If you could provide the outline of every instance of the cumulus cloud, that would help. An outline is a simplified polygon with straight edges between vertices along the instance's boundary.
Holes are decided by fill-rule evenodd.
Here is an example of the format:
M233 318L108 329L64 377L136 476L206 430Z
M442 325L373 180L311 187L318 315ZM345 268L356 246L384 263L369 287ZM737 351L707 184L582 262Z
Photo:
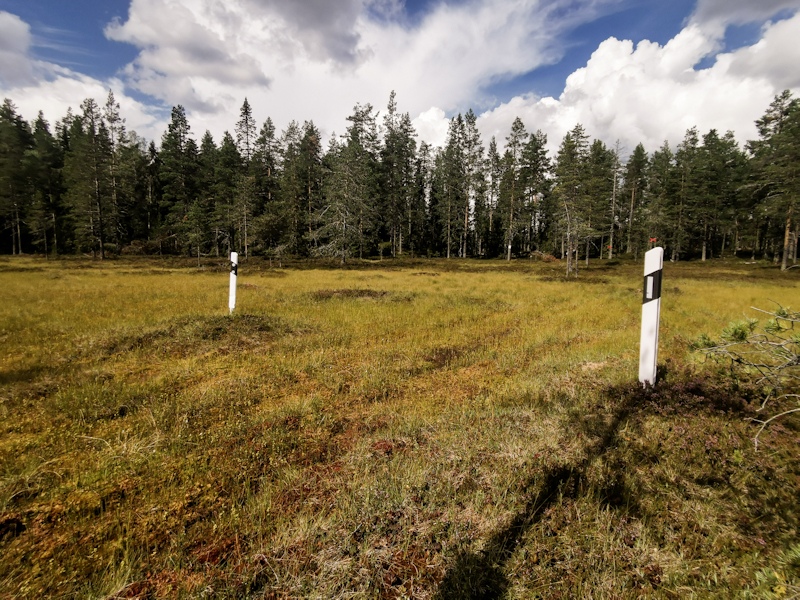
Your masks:
M208 128L217 136L231 127L246 96L260 121L269 115L282 128L292 119L314 119L325 133L345 129L345 119L356 103L369 103L382 108L394 88L401 109L417 116L435 106L447 111L492 105L493 99L481 96L481 89L499 80L525 73L560 56L559 34L581 23L592 20L603 9L619 0L480 0L459 4L436 3L414 24L406 18L400 0L219 0L132 0L127 20L110 23L105 32L110 39L134 44L141 52L120 74L128 86L172 104L184 104L196 131Z
M11 86L31 82L34 78L30 63L26 57L31 41L30 27L17 16L0 10L0 81L5 86Z
M250 0L245 6L250 12L264 16L279 16L292 34L291 38L299 42L314 59L350 65L356 64L365 58L363 51L359 48L360 36L355 27L359 17L364 8L364 3L360 0L273 0L269 3L262 0Z
M714 34L692 22L665 45L644 41L635 46L630 40L609 39L600 44L586 65L568 77L564 91L558 99L521 96L482 114L477 122L485 136L496 135L500 141L507 133L514 118L518 115L530 130L541 129L548 134L551 149L555 149L567 131L580 122L590 135L611 144L619 137L630 152L641 141L650 152L656 149L667 139L674 147L689 127L697 126L703 131L715 128L721 132L733 130L741 142L757 137L754 120L761 116L774 96L785 88L800 91L800 79L795 65L800 64L800 48L792 41L800 37L800 14L767 27L762 38L757 44L729 53L718 54L712 67L701 69L695 66L705 57L715 51L718 41Z
M795 11L800 9L800 0L699 0L692 18L692 23L724 29L726 25L739 25L747 23L766 21L783 10Z
M443 146L446 140L449 125L449 121L446 117L446 113L441 109L437 107L432 107L412 120L412 124L420 139L429 143L435 146Z
M36 59L30 54L31 38L30 26L15 15L0 11L0 96L12 99L22 116L29 120L34 119L40 109L51 121L65 116L68 106L77 110L84 98L92 97L100 103L105 102L109 89L112 89L130 128L147 137L160 136L163 125L156 111L125 95L123 83L117 79L100 81L58 65Z
M130 124L149 137L159 137L165 125L154 116L157 112L123 94L126 88L160 99L164 110L177 103L186 106L194 132L210 129L217 139L236 122L242 101L247 97L259 122L270 116L281 130L292 120L314 119L324 134L346 129L346 118L356 103L370 103L382 110L392 89L396 91L400 110L411 114L420 139L441 145L447 132L447 115L473 108L483 112L478 121L485 138L495 134L501 144L516 115L521 117L530 130L543 129L555 148L566 131L580 121L591 135L612 143L618 136L630 149L641 141L652 151L667 138L675 144L689 126L735 130L741 141L755 135L752 121L762 114L775 92L800 86L798 51L793 43L800 32L798 16L765 25L760 43L720 55L725 26L755 21L760 23L800 4L800 0L700 0L685 28L665 45L609 38L598 47L586 65L569 76L558 99L521 95L499 106L484 90L501 80L510 79L560 60L563 34L615 7L620 0L472 0L468 2L432 2L424 13L409 20L402 0L131 0L127 18L109 23L104 32L109 39L136 46L138 57L119 71L117 80L102 82L30 57L30 28L16 16L0 12L0 90L21 105L43 108L63 106L49 114L62 115L64 102L75 106L89 94L101 100L109 86L114 88ZM713 66L699 69L698 62L716 56Z

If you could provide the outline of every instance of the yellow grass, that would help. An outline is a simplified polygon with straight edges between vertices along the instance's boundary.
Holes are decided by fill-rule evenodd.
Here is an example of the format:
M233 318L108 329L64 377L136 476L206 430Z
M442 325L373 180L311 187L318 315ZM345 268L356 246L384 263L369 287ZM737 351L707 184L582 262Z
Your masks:
M352 271L305 264L278 270L256 261L241 266L235 316L227 316L228 275L224 265L208 263L201 271L179 260L53 261L17 257L0 260L0 371L1 375L0 596L157 597L403 597L545 597L559 590L576 597L636 596L644 588L666 595L743 593L771 588L770 577L792 578L791 567L776 572L795 521L786 517L766 546L747 540L714 579L693 579L697 566L709 567L690 541L647 521L664 510L695 515L709 548L724 547L744 536L706 501L729 493L715 487L674 493L668 485L687 477L676 454L655 481L641 450L670 435L676 421L652 415L593 454L592 447L613 420L615 398L603 389L626 384L637 376L642 266L625 261L609 266L597 261L575 281L564 281L558 264L535 262L423 261L360 263ZM753 306L798 305L800 278L763 265L719 262L665 265L660 362L694 363L687 344L701 332L713 334ZM610 463L653 486L634 516L605 501ZM706 428L731 429L730 440L747 440L749 424L712 415ZM543 528L555 511L567 521L559 529L572 541L559 548ZM556 473L582 471L579 491L567 493ZM746 466L757 459L746 441L736 446ZM596 556L600 570L579 570L580 556ZM788 477L792 468L779 456L768 466ZM762 485L753 476L737 472L736 486ZM639 531L633 547L625 542L628 529ZM503 531L515 531L519 536L512 546Z

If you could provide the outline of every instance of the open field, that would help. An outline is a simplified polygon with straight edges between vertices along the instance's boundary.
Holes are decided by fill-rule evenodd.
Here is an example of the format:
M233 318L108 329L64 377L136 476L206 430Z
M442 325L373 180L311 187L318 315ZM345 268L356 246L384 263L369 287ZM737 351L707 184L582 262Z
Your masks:
M564 281L561 264L528 261L382 261L340 270L313 263L289 263L282 270L257 261L240 265L237 314L227 316L227 269L221 260L198 270L189 259L97 261L0 257L0 598L688 598L792 598L800 594L800 461L800 418L785 418L765 431L758 453L751 442L757 426L747 420L761 403L758 390L689 353L688 344L702 332L714 335L752 306L800 305L800 268L781 274L774 266L734 260L665 265L660 356L664 380L649 394L636 387L642 280L640 263L597 261L576 280Z

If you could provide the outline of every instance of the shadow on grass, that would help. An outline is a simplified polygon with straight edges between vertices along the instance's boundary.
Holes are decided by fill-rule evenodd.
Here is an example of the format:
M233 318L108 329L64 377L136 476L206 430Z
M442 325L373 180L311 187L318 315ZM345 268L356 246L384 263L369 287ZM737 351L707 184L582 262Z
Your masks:
M0 386L8 385L23 382L27 383L45 374L48 374L57 370L54 368L49 368L43 365L37 365L20 369L4 371L0 371Z
M609 423L600 430L600 438L590 447L585 458L577 464L552 467L545 472L543 481L541 475L527 481L524 488L532 498L506 526L491 537L480 552L461 551L455 558L435 596L436 600L465 599L485 600L502 597L510 583L503 572L504 566L511 557L517 545L527 531L540 520L547 509L564 498L575 498L579 495L586 470L593 461L612 447L618 431L632 413L640 401L639 396L629 395L615 410Z
M658 366L663 378L654 386L643 389L636 381L606 389L606 396L617 403L610 414L578 417L569 421L569 429L595 439L585 450L585 459L571 464L553 466L526 481L523 488L530 499L510 522L486 541L484 548L479 552L461 551L455 556L435 596L437 600L466 599L485 600L503 597L511 583L504 572L506 565L528 530L538 523L551 507L559 505L564 499L577 499L587 494L601 494L599 501L611 508L635 514L639 508L638 502L624 485L616 483L602 490L588 490L587 473L596 459L616 448L618 433L632 417L645 413L669 416L679 412L705 410L722 413L747 414L753 410L747 399L754 393L754 388L742 388L696 376L686 369L670 364Z

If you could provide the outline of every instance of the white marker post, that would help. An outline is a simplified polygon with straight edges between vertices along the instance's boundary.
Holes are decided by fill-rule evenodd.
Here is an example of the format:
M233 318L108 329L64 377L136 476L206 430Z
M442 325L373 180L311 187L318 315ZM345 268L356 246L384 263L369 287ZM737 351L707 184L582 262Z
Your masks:
M661 246L648 251L645 255L642 316L640 348L639 380L643 385L654 384L656 379L661 299L661 291L664 251Z
M238 265L238 252L231 252L230 259L231 264L230 277L229 305L230 313L232 313L235 307L236 301L236 289Z

